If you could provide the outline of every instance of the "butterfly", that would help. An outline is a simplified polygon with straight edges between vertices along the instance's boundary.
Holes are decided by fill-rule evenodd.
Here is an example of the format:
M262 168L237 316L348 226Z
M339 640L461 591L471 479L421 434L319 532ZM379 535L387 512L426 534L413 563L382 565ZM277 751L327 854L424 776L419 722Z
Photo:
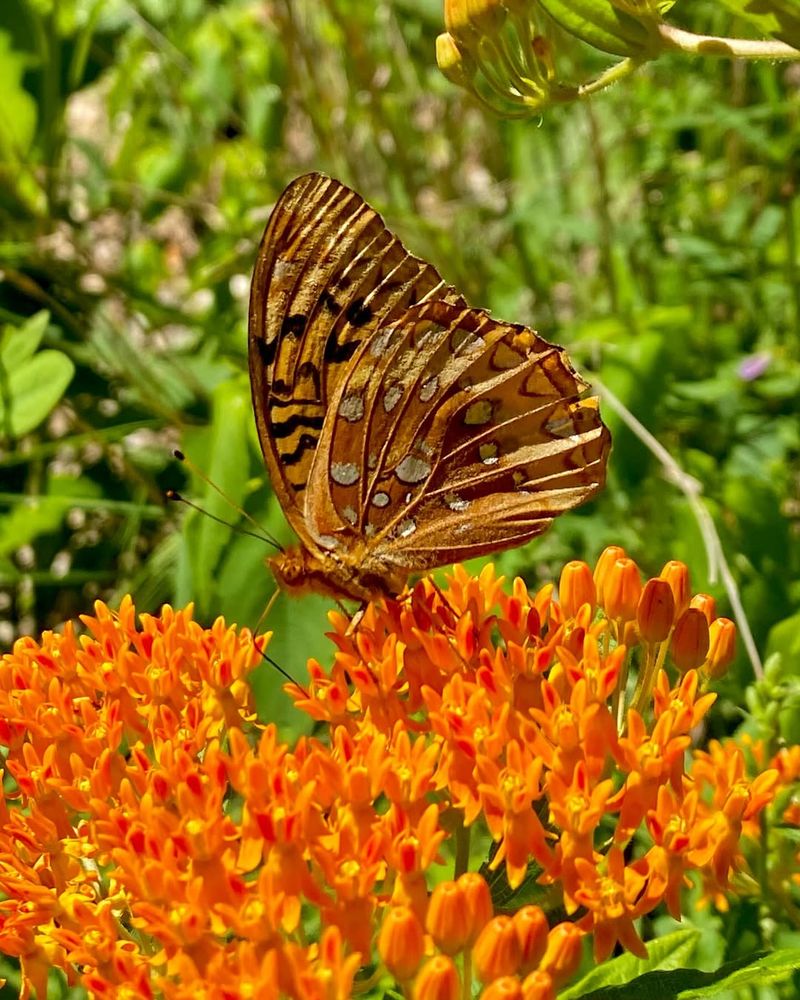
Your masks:
M259 248L251 286L249 317L249 368L257 431L273 488L300 544L268 560L279 585L291 592L309 591L362 601L399 594L410 574L519 545L544 531L556 516L590 499L603 485L611 437L599 414L597 397L581 398L588 386L573 369L565 352L524 326L495 320L486 310L474 308L425 261L409 253L376 212L354 190L318 172L291 181L275 205Z

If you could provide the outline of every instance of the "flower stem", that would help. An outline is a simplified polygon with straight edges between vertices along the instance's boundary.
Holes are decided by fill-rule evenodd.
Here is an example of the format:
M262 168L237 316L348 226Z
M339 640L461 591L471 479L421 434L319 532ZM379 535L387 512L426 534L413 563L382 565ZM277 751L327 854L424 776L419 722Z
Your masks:
M470 828L461 823L456 830L456 845L454 871L454 879L458 878L468 870L469 860L470 838Z
M733 38L696 34L666 23L660 23L655 27L665 48L697 55L749 59L800 60L800 50L774 39L760 40Z

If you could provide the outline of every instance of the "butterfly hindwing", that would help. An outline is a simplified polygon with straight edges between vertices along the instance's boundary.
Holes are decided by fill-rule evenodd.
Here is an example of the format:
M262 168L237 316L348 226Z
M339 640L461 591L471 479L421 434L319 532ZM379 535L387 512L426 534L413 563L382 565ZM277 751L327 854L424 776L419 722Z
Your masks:
M602 484L609 439L594 399L580 399L587 385L576 375L562 349L548 343L525 327L495 321L484 311L435 300L409 308L402 318L382 325L356 355L333 400L338 417L323 430L323 446L313 467L308 515L311 535L342 539L340 548L347 549L349 536L362 536L366 544L365 561L421 569L522 543L545 529L554 516L588 499Z
M303 495L330 401L360 344L371 337L380 324L404 313L412 303L438 296L459 299L431 265L407 252L400 241L387 230L380 216L349 188L321 174L309 174L292 181L274 208L259 249L251 290L249 329L249 352L252 395L259 437L271 479L286 514L302 538L304 534Z

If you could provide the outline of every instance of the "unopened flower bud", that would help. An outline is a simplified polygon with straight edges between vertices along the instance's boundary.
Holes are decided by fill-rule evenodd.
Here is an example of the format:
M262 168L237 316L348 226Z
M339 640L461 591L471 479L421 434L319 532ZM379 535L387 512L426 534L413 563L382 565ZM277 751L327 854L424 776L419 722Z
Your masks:
M573 618L584 604L588 604L594 609L596 602L596 590L591 570L585 562L575 560L566 564L562 571L559 584L559 599L566 618Z
M504 976L495 980L480 993L481 1000L523 1000L523 995L521 985L519 979L515 976Z
M709 627L703 612L695 608L688 608L681 616L675 626L672 636L670 650L673 661L678 670L683 673L701 666L705 660L709 649Z
M474 38L479 35L495 33L501 30L506 18L506 12L499 0L444 0L444 20L447 31L460 41Z
M486 882L481 875L476 872L467 872L457 879L457 885L462 895L463 903L469 917L470 929L465 943L465 947L471 947L485 926L493 916L493 907L490 890Z
M520 960L519 973L524 976L538 967L540 961L546 950L549 930L549 926L546 916L540 907L533 905L526 905L521 908L513 915L512 920L520 947Z
M673 624L675 607L673 593L667 581L659 578L650 578L645 584L640 597L637 608L637 621L641 638L648 642L655 643L664 641L668 636Z
M736 652L736 626L730 619L722 617L714 620L709 627L709 650L701 672L711 679L716 679L724 675L735 658Z
M675 605L675 615L677 620L689 606L690 601L691 587L688 567L682 562L675 560L671 560L661 569L660 578L666 580L672 589Z
M382 925L378 940L378 951L389 972L400 982L405 982L415 974L424 953L424 931L419 919L408 906L393 906L388 909Z
M443 955L437 955L426 962L420 971L416 978L412 995L414 1000L458 1000L460 992L460 983L458 973L452 959Z
M454 955L464 949L470 937L471 921L461 888L454 882L443 882L436 886L431 896L426 919L426 928L441 951L448 955Z
M519 968L521 956L521 948L512 919L507 916L496 916L484 928L473 947L472 956L475 969L480 980L486 984L499 977L514 975Z
M462 52L453 36L448 33L442 33L436 37L436 59L438 67L444 76L453 84L464 87L468 86L475 74L475 65L470 55L466 52Z
M717 616L716 601L714 597L708 594L700 593L693 596L690 601L690 607L695 608L703 612L710 627Z
M607 546L600 555L595 567L593 576L596 588L596 598L598 604L604 605L605 589L605 585L606 579L609 569L613 566L617 559L624 558L626 554L623 548L619 546Z
M607 573L604 588L604 607L607 617L613 620L626 622L636 619L638 603L642 590L642 584L638 567L632 559L624 557L616 560Z
M528 975L524 980L522 984L522 996L523 1000L555 1000L556 996L555 986L549 973L541 970L536 970Z
M549 973L555 986L559 987L570 979L577 970L580 964L582 952L582 940L583 934L580 929L570 922L564 922L553 928L549 933L546 951L540 963L540 971Z

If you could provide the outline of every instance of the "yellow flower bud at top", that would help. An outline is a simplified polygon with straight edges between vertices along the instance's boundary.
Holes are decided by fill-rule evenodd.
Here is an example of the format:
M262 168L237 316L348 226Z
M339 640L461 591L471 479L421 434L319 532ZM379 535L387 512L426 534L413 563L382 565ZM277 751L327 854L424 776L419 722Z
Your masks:
M695 608L688 608L678 620L673 631L670 647L671 656L679 672L684 673L691 669L696 669L704 663L709 649L709 627L703 612Z
M424 931L419 919L408 906L393 906L388 909L382 925L378 940L378 951L382 960L389 971L398 981L405 982L415 974L424 953Z
M505 916L499 916L492 919L483 929L472 950L472 958L477 975L482 982L488 983L502 976L512 976L517 972L521 959L521 947L512 918Z
M675 607L673 593L667 581L659 578L651 578L645 584L637 606L637 620L640 635L645 641L653 643L661 642L666 639L673 625Z
M460 50L454 38L449 33L444 33L437 36L436 41L436 60L441 73L451 82L458 86L466 87L474 75L475 67L470 56Z
M704 675L711 679L716 679L724 675L735 658L736 652L736 626L730 619L722 617L714 620L709 627L709 650L705 661L701 669Z
M427 961L416 978L412 995L414 1000L458 1000L460 992L460 985L459 976L452 959L443 955L438 955Z
M507 16L501 0L444 0L444 20L447 31L459 40L479 34L491 34L501 30Z
M589 604L594 612L596 601L596 590L590 567L584 562L573 560L565 565L562 571L559 583L559 599L566 618L573 618L584 604Z

